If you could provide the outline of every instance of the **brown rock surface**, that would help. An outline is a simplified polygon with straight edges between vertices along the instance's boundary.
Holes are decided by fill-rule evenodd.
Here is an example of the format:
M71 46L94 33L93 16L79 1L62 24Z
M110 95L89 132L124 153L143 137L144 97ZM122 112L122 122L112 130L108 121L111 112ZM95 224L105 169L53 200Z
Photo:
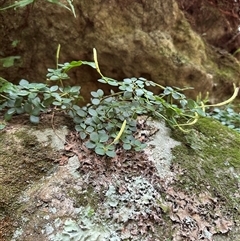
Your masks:
M240 74L239 62L225 52L218 52L205 44L200 35L196 34L192 29L174 0L128 1L120 1L114 0L102 1L96 0L90 1L84 0L82 1L74 2L77 18L73 17L70 12L65 9L43 1L38 1L32 6L28 6L22 9L5 11L0 13L1 22L0 33L2 37L0 57L15 56L21 56L21 59L16 61L14 67L6 68L0 67L1 76L11 81L16 82L23 78L33 82L40 82L45 81L47 68L55 68L55 55L58 43L62 46L60 62L65 62L75 60L92 60L92 48L97 48L99 55L99 62L103 73L107 76L120 79L127 77L146 77L164 85L173 86L193 86L197 91L191 92L193 96L200 92L213 91L217 98L227 95L231 92L232 82L237 82ZM89 96L88 91L102 86L96 81L98 74L88 67L83 67L72 71L70 84L81 85L84 97Z

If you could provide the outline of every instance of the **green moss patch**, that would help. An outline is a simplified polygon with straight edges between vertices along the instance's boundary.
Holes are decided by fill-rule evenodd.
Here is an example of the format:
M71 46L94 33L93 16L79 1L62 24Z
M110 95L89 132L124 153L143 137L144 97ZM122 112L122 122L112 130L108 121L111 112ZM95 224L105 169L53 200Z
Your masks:
M26 129L20 129L22 130L14 131L12 130L0 133L0 202L0 217L4 217L6 215L11 216L11 213L18 208L19 204L17 199L20 193L28 187L28 185L39 179L50 170L53 165L52 158L52 149L44 147L37 141L35 136L30 135Z
M175 157L173 161L175 165L178 165L182 170L182 174L179 173L177 185L179 189L196 194L207 191L211 193L213 197L217 197L218 201L223 202L224 206L226 212L231 211L238 216L240 212L239 192L240 174L240 134L222 125L218 122L207 118L201 118L193 129L187 135L174 130L173 134L176 139L181 141L182 145L178 146L173 150L173 154Z

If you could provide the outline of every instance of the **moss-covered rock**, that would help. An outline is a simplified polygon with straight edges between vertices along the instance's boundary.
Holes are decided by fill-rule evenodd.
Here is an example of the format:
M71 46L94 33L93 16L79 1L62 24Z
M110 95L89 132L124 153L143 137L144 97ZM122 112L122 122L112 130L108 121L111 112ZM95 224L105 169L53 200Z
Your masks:
M240 152L239 148L240 140L239 134L223 126L217 121L202 117L188 133L183 133L177 130L172 130L172 138L182 143L173 148L172 155L171 175L163 175L157 170L156 163L160 161L161 165L171 165L166 159L166 145L161 144L170 138L168 129L163 125L157 135L161 135L161 140L149 146L158 150L159 155L149 158L149 152L138 154L122 153L117 160L111 160L106 167L105 159L89 153L87 155L81 149L75 149L75 156L68 158L68 164L57 168L48 176L48 171L52 166L51 159L53 155L52 148L46 146L46 139L42 145L28 128L11 130L10 128L0 134L1 140L0 145L2 165L1 180L1 212L0 231L2 221L9 217L15 220L17 226L13 236L10 228L2 240L31 241L68 240L72 236L77 240L88 237L90 241L104 237L106 241L115 238L121 240L129 239L145 241L151 238L166 240L177 238L183 241L201 234L204 239L209 235L217 241L228 240L239 240L239 218ZM186 235L185 228L190 228L191 232ZM46 133L45 130L35 130L39 137L39 131ZM226 232L228 236L221 234Z
M173 161L174 165L179 165L182 170L182 173L178 175L177 181L175 185L178 189L186 192L192 195L198 195L205 192L210 193L213 198L216 198L216 205L220 205L222 213L232 218L237 225L235 231L230 235L233 239L228 240L238 240L239 236L233 236L237 235L239 227L240 208L240 203L239 199L240 193L239 187L240 183L240 134L222 125L217 121L207 118L201 118L191 131L186 134L180 133L178 130L173 132L174 137L182 143L181 145L174 148L173 153L175 157Z
M15 124L6 130L0 132L0 239L5 240L5 236L3 233L4 226L7 226L7 232L9 236L14 227L10 222L14 222L17 226L22 214L19 211L21 206L19 198L22 193L33 183L37 181L48 174L54 165L54 155L56 158L56 152L51 147L39 142L35 135L31 133L29 128L25 128ZM32 131L35 130L33 126Z

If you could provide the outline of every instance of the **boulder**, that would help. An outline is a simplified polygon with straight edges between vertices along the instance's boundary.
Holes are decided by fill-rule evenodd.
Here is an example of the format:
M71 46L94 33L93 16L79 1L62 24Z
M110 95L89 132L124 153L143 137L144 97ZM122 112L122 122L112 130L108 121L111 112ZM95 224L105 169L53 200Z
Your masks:
M169 129L162 121L150 121L151 129L155 134L151 136L146 149L140 152L127 151L119 152L116 158L111 159L97 155L85 149L72 131L65 137L70 127L65 124L70 122L61 116L55 116L55 130L49 128L47 114L41 126L22 125L27 121L23 118L17 118L25 122L11 123L6 130L0 132L0 183L1 188L0 197L0 239L4 241L39 241L72 240L78 241L85 240L164 240L209 240L222 241L239 240L239 186L240 168L239 155L240 135L210 118L203 118L187 133Z
M44 82L46 78L47 68L55 68L56 63L55 58L57 46L61 43L60 63L67 62L74 60L92 60L92 50L94 46L98 50L100 67L105 76L115 78L120 80L125 77L145 77L163 85L180 87L189 86L194 87L196 91L191 91L189 95L196 96L200 91L204 95L209 91L214 98L220 99L232 93L232 82L237 83L240 76L240 70L238 61L226 52L217 50L206 44L201 35L193 31L177 4L174 0L128 1L121 1L113 0L103 1L95 0L91 1L83 0L74 3L77 18L64 8L42 1L37 1L32 5L20 9L1 12L2 25L0 26L1 42L1 57L20 56L20 59L16 58L15 64L11 67L0 67L2 77L13 82L18 82L22 77L32 82ZM100 87L109 90L108 86L103 86L97 82L98 74L89 67L82 67L71 71L71 79L67 84L81 85L83 96L89 98L89 91Z

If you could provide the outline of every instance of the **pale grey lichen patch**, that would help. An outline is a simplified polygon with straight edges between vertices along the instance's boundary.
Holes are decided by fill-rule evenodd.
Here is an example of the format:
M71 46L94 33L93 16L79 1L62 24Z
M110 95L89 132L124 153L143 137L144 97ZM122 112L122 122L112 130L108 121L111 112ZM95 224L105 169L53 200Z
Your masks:
M65 138L66 134L67 136L68 130L66 126L62 126L61 128L54 130L49 128L42 130L31 130L30 132L31 134L36 136L37 140L46 146L51 146L52 149L59 150L64 149Z
M158 129L158 131L152 138L152 140L148 142L148 146L145 150L145 152L148 156L148 157L154 164L158 172L159 177L165 179L163 178L171 177L173 174L170 169L172 157L171 149L181 144L181 143L175 140L170 137L170 129L166 126L164 122L154 121L147 121L148 125L153 126Z
M110 241L119 241L128 239L135 240L146 240L152 237L152 233L145 230L138 230L136 222L141 222L144 220L154 219L154 222L159 223L161 212L159 205L161 198L160 194L155 189L146 178L139 177L123 178L117 178L114 183L110 183L108 189L105 193L105 199L103 202L102 206L94 210L91 206L84 207L80 207L78 213L71 218L64 219L64 217L53 222L53 225L46 224L44 233L49 241L67 241L71 240L76 241L82 241L86 240L93 241L103 240ZM55 227L56 231L52 232L56 222L59 228ZM154 224L147 223L149 226Z
M104 240L109 236L109 232L105 225L101 224L98 224L94 223L93 219L91 219L91 213L92 211L90 207L86 207L88 208L82 208L82 210L79 215L79 219L78 220L74 220L70 218L66 219L63 224L62 231L59 232L59 231L55 234L49 236L47 240L54 241L70 241L68 240L77 241L82 241L87 240L91 241Z
M106 196L106 200L103 205L103 206L108 217L112 217L118 222L122 222L124 223L130 220L139 219L139 216L143 216L146 217L154 212L158 213L159 206L158 202L160 202L161 198L160 194L155 189L149 181L142 177L138 176L139 177L125 178L124 182L119 180L117 186L111 184L108 190L105 195ZM120 188L118 187L122 187L120 191L116 190Z
M13 237L12 237L11 241L15 241L19 239L17 238L23 234L23 229L21 228L17 228L15 232L14 233Z
M75 154L74 156L68 159L68 163L67 165L68 169L71 174L72 175L76 178L79 178L80 176L79 172L77 171L80 166L80 163L78 158Z

